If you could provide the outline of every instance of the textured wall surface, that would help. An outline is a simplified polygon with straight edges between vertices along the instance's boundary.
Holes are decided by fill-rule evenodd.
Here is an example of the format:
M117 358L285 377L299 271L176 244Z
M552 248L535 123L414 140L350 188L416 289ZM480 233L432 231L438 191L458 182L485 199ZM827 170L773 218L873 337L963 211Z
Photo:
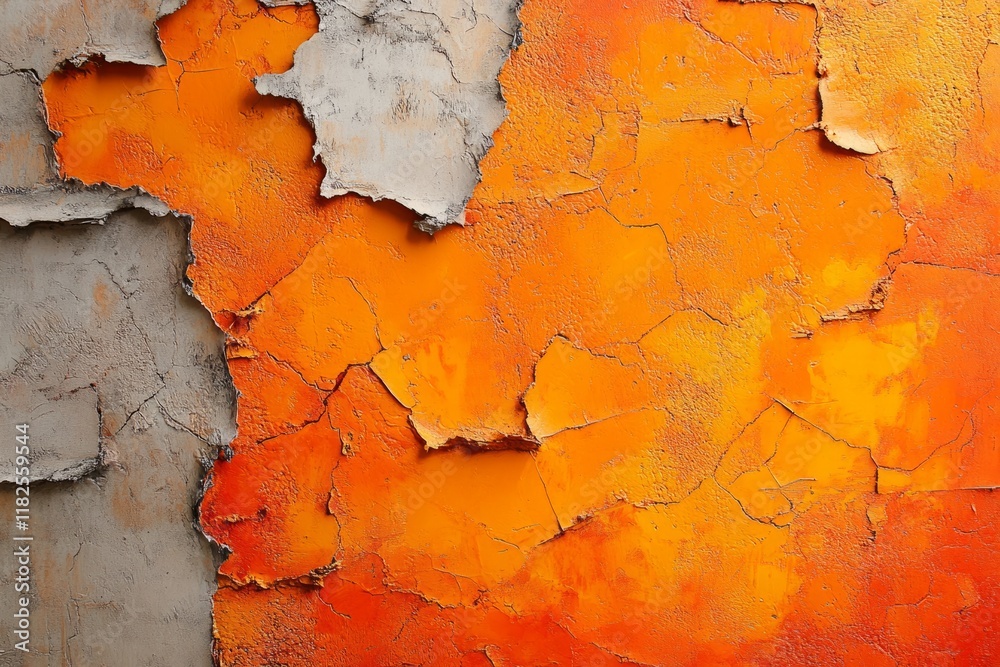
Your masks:
M156 219L140 210L113 214L105 225L45 226L0 229L0 313L6 333L0 341L0 418L7 434L16 433L12 424L28 422L33 451L30 524L33 539L32 652L26 657L13 648L13 575L16 569L11 549L5 545L0 558L0 583L9 612L0 617L0 665L211 665L211 604L218 557L197 531L195 505L200 495L204 466L232 436L232 386L225 367L222 337L205 310L181 287L187 259L186 224L174 218ZM14 508L13 487L0 483L0 500L5 508ZM6 450L0 462L1 481L9 482L13 468Z
M85 187L60 179L51 146L52 137L46 125L40 86L42 80L64 61L82 63L89 57L151 65L163 64L164 60L157 41L154 20L182 6L183 0L124 0L117 2L102 0L5 0L0 6L0 130L0 218L13 225L23 226L35 221L63 221L102 220L117 209L140 206L162 215L167 212L163 206L135 189L119 191L100 185Z
M214 647L183 645L198 660L227 665L994 665L1000 658L997 635L1000 451L998 442L1000 137L1000 6L992 1L730 2L725 0L321 1L192 0L155 23L163 59L89 58L40 76L46 121L58 140L36 160L56 177L190 218L190 286L225 337L228 369L238 392L237 434L209 471L198 515L201 530L224 549L213 600ZM191 396L153 412L220 446L190 420L227 406L224 376L207 355L179 365L214 381L186 384ZM183 557L186 586L203 590L208 548L190 528ZM161 530L189 521L192 502L178 501ZM180 298L168 280L146 299Z
M320 19L319 32L296 51L294 67L286 73L261 75L257 87L261 93L299 99L318 136L316 149L327 169L320 191L326 198L353 192L376 199L390 198L425 216L417 224L430 233L460 219L479 177L478 163L492 143L491 138L505 114L497 76L518 30L514 0L488 0L475 3L462 0L320 1L315 4Z

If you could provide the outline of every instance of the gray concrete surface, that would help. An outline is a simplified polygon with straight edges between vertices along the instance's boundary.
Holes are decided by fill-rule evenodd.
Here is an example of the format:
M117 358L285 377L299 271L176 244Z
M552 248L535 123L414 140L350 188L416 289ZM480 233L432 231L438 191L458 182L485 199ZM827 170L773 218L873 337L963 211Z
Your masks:
M218 556L196 527L196 509L204 465L234 434L234 395L224 358L223 337L205 309L183 290L187 258L187 222L170 216L158 220L140 209L114 213L105 225L35 225L20 230L0 222L0 392L8 406L3 421L18 421L17 406L23 404L33 452L46 452L31 477L29 532L32 537L31 654L26 657L12 650L13 573L13 487L1 482L0 577L0 665L50 665L195 666L211 664L211 602ZM101 429L96 465L78 467L61 482L39 481L53 467L64 470L94 456L94 423ZM14 447L16 432L5 422L0 444L5 454Z

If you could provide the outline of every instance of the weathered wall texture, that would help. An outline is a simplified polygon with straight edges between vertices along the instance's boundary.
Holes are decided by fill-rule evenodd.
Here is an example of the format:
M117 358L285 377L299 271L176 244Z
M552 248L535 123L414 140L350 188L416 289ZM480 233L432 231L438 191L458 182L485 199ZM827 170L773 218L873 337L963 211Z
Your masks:
M18 227L36 221L79 221L102 220L115 210L139 205L161 215L167 212L162 205L133 188L123 192L98 185L87 187L60 179L51 146L53 138L46 125L40 87L41 82L52 70L65 61L83 62L90 56L100 56L108 60L157 65L165 62L156 37L154 20L182 6L183 0L132 0L117 2L86 0L5 0L0 9L0 113L0 218Z
M62 178L144 192L193 221L191 287L227 336L228 368L239 391L238 435L215 463L199 515L203 530L227 549L214 598L215 660L222 665L782 665L787 664L994 665L998 659L1000 508L998 261L1000 70L997 2L914 1L793 3L704 0L526 0L520 3L402 2L193 0L157 23L164 65L92 61L51 73L42 86Z
M177 218L154 219L141 210L114 214L104 226L34 226L22 230L3 224L0 234L0 313L5 333L0 342L0 418L10 435L14 423L29 422L33 461L30 522L33 539L32 654L25 658L6 639L13 636L13 614L0 615L0 665L211 665L211 599L217 558L196 527L196 508L206 461L232 438L232 388L225 366L221 336L205 310L182 289L187 256L186 224ZM15 564L6 544L0 558L2 598L10 610ZM13 508L13 488L1 485L0 500L5 508ZM11 470L4 451L2 474L5 482Z
M195 514L206 463L233 437L234 397L224 360L222 338L207 312L183 290L188 259L187 222L171 217L157 222L141 211L114 212L141 206L163 217L169 209L136 188L121 190L102 184L86 186L60 177L41 95L41 81L66 60L83 63L89 57L151 65L165 63L156 35L154 20L184 4L176 2L11 1L0 6L0 281L0 418L5 434L15 434L14 424L30 423L32 454L31 533L33 537L32 651L27 657L13 647L15 559L6 545L0 563L5 613L0 620L0 665L211 665L211 605L217 556L199 532ZM0 494L4 508L13 508L14 446L0 452ZM39 221L108 222L106 227L77 226L17 228ZM89 140L102 141L101 129Z
M515 39L517 0L420 0L320 0L315 3L320 20L318 33L296 50L294 66L286 73L262 75L256 85L261 93L299 99L317 134L316 151L327 169L320 191L326 198L353 192L378 200L388 197L423 215L416 225L432 234L446 224L459 221L479 179L479 164L505 114L497 76Z

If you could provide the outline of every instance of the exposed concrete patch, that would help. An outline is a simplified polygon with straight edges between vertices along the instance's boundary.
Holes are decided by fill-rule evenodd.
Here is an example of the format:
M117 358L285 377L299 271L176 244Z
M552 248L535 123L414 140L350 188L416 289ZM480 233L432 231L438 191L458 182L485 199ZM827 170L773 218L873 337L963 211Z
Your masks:
M492 144L492 136L506 115L498 77L518 32L517 0L448 0L444 2L393 0L318 0L315 4L321 20L319 32L296 51L294 68L284 74L260 76L256 86L261 93L299 100L316 131L315 151L328 169L320 193L327 198L353 192L376 199L394 199L425 217L416 226L431 233L450 223L462 222L464 209L480 179L479 162ZM265 0L264 4L294 4L286 0Z
M100 408L96 391L83 389L58 397L49 397L44 392L28 387L26 383L19 383L12 387L4 386L0 401L0 433L15 433L18 424L31 424L31 436L41 443L32 451L31 476L32 481L71 481L94 472L100 464ZM16 455L13 447L0 449L0 483L15 483Z
M89 0L7 0L3 7L4 18L0 26L0 61L12 70L32 70L43 78L65 60L81 61L92 55L101 55L110 61L155 65L166 64L157 39L154 22L159 18L175 11L185 4L186 0L130 0L126 2L112 2Z
M207 312L183 290L188 253L185 223L173 217L158 222L142 210L114 213L105 227L36 225L26 230L0 226L0 315L6 327L0 342L0 392L9 403L29 405L31 411L16 415L17 405L10 405L2 420L28 421L35 460L31 493L31 533L34 537L32 612L32 664L211 665L212 602L218 557L197 530L195 512L203 471L201 460L210 459L234 436L234 394L224 361L223 338ZM4 550L0 562L0 587L12 591L12 551ZM10 645L0 646L0 665L17 659ZM1 485L0 503L13 507L12 487ZM100 424L99 468L94 460L95 420ZM0 619L0 633L11 637L11 616ZM42 478L78 480L69 484L37 483Z

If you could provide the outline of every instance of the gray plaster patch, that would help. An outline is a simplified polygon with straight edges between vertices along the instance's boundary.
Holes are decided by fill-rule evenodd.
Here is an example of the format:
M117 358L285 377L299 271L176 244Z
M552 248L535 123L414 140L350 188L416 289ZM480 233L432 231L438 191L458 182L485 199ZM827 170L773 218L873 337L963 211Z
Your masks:
M479 162L492 144L492 136L506 115L498 77L518 31L517 0L315 0L320 19L320 31L296 50L294 67L284 74L260 76L256 86L261 93L299 100L317 135L315 150L328 170L320 188L325 198L353 192L375 199L393 199L425 217L417 226L431 233L447 224L462 221L464 209L480 179ZM286 0L272 0L264 4L303 4Z
M184 274L188 259L186 221L170 216L159 220L140 210L113 213L104 227L35 225L18 230L0 222L0 393L8 405L0 438L3 454L14 447L16 433L5 422L28 421L34 463L30 523L33 538L32 654L26 658L8 642L0 645L0 665L75 665L198 666L211 664L212 602L218 557L197 527L196 509L206 462L233 437L235 396L224 358L223 337L206 310L186 293ZM41 482L52 456L62 464L89 460L99 442L99 465L61 475L76 481ZM13 549L0 549L0 606L13 610ZM0 507L14 507L13 487L0 483ZM0 636L12 637L12 616L0 614ZM101 438L92 441L97 416ZM17 403L29 406L19 415Z
M154 24L157 19L175 11L184 4L185 0L122 0L115 2L104 0L4 0L0 17L0 63L13 70L32 70L42 79L64 61L80 61L94 55L101 55L110 61L162 66L166 62L160 49Z
M0 394L0 434L18 434L17 427L23 424L30 424L29 442L32 446L30 460L31 478L40 481L71 481L96 471L100 463L100 417L97 393L89 387L53 398L21 382L5 386ZM8 443L0 451L0 483L14 483L19 469L15 448Z

